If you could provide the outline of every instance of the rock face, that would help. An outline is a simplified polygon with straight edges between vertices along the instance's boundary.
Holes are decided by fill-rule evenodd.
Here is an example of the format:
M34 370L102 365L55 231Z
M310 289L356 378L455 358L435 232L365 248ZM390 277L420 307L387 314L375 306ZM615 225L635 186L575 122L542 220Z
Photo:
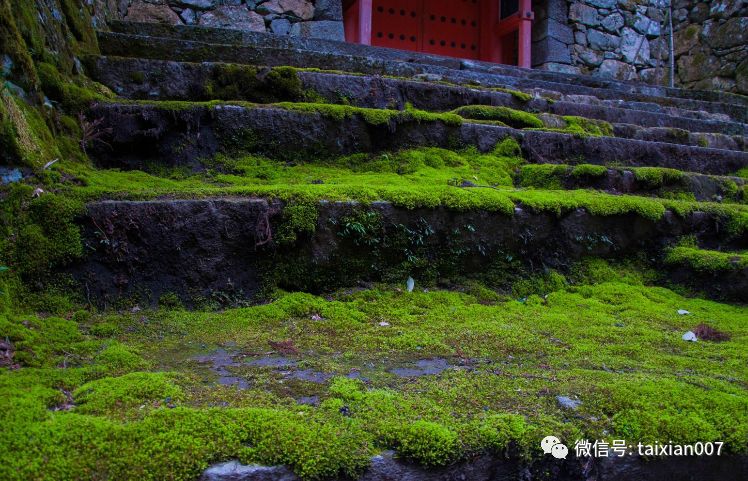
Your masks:
M341 0L144 0L119 0L117 11L121 19L134 22L159 23L175 25L195 25L224 28L246 31L273 33L277 35L293 35L344 41L342 4Z
M388 451L372 458L370 466L357 481L456 481L460 480L481 481L502 481L548 479L559 481L593 480L598 481L659 481L663 479L678 481L701 479L743 479L734 477L735 473L744 472L748 467L748 456L725 457L706 457L666 458L647 461L636 455L632 456L600 458L577 458L571 455L562 461L546 456L545 460L526 466L517 460L482 455L471 460L444 468L427 470L397 459L392 452ZM272 467L244 466L235 461L214 465L205 471L200 481L300 481L285 466Z
M532 67L563 73L596 75L602 77L664 85L671 78L669 41L670 35L668 2L659 0L533 0L532 5L535 17L532 29ZM138 22L195 25L344 41L343 0L119 0L118 7L122 19ZM678 85L690 88L723 90L747 94L748 87L748 3L741 0L673 0L673 21L675 60L675 80Z
M615 1L611 0L549 0L532 2L537 19L533 26L533 66L559 72L585 73L623 80L636 80L663 85L671 78L669 43L670 34L668 2L660 0ZM748 3L740 0L718 0L711 2L696 0L674 0L673 5L673 24L676 71L675 78L677 84L690 88L726 90L746 94L748 89Z
M541 265L563 269L568 263L586 256L616 257L646 249L657 249L680 236L692 234L707 245L714 242L720 231L719 219L696 213L683 217L670 213L656 221L633 213L603 216L579 208L559 216L549 212L534 212L517 206L513 214L483 210L461 212L443 208L406 209L383 202L374 203L368 208L382 222L382 231L371 231L382 248L375 251L340 233L343 220L361 211L359 204L343 202L324 202L317 205L317 224L315 233L301 234L295 240L284 241L278 232L284 232L284 204L260 199L220 198L200 200L126 201L107 201L91 203L81 221L85 244L92 248L85 261L70 267L70 272L86 289L92 301L104 305L121 297L130 297L144 303L154 303L164 292L176 293L188 304L219 295L245 299L261 299L260 287L276 282L283 287L318 292L359 281L380 281L382 275L403 262L402 240L398 240L399 229L386 226L403 226L416 233L425 222L433 231L424 244L409 246L434 261L434 269L448 277L455 254L448 254L453 233L469 225L476 227L462 243L458 261L461 275L482 272L487 261L486 252L501 250L527 262L528 266ZM379 265L377 272L371 272L370 265Z
M263 32L265 31L265 23L263 17L257 13L249 10L243 6L223 6L215 10L206 13L201 16L199 20L199 25L204 26L211 27L230 28L240 30Z
M694 0L680 0L673 3L679 14L674 16L676 74L676 79L681 86L700 89L718 89L748 94L748 3L740 0L717 0L710 2L701 2Z

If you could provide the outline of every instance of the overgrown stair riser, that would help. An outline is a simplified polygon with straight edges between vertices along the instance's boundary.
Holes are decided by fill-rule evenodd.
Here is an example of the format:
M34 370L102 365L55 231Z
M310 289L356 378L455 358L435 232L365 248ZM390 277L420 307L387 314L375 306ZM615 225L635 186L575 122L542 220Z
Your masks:
M400 61L300 49L258 47L242 45L214 44L159 37L152 37L104 32L100 32L99 39L102 53L106 55L136 57L167 60L195 62L224 62L257 65L310 67L328 70L338 70L368 74L388 75L398 77L412 77L424 74L438 75L445 81L461 84L478 83L485 87L502 87L528 89L538 88L560 93L591 95L602 99L617 100L621 99L650 102L692 110L704 110L708 112L726 114L740 122L748 122L748 114L744 105L665 97L600 88L593 88L571 83L557 83L496 74Z
M88 114L93 118L102 119L101 129L111 128L111 133L102 136L102 141L92 147L91 152L102 166L129 168L140 168L149 163L173 166L182 165L199 167L199 159L239 150L277 158L310 160L366 152L392 151L407 147L428 146L451 148L474 146L481 152L489 152L502 138L513 137L519 141L528 161L532 163L586 163L604 165L664 167L705 174L730 175L748 166L748 153L662 143L606 137L581 137L553 132L525 131L491 125L474 124L466 122L461 125L436 119L432 121L398 120L397 116L408 114L394 111L359 111L364 115L371 114L381 123L375 124L356 113L340 118L334 118L346 112L323 106L319 110L298 111L268 106L185 104L154 103L102 103L94 106ZM325 114L325 107L331 114Z
M547 112L558 115L570 115L602 120L617 124L631 124L643 127L662 127L680 129L672 133L669 129L651 130L634 128L629 125L616 126L618 136L668 141L689 144L736 150L742 150L745 146L746 125L736 122L688 117L689 111L676 111L667 114L585 103L580 97L576 102L552 101L538 97L526 100L507 92L418 81L346 74L314 72L300 70L292 73L299 79L298 91L289 91L271 80L254 82L264 87L262 96L269 97L275 91L274 101L298 101L301 91L330 103L348 102L359 107L403 109L408 102L418 109L433 111L446 111L467 105L481 105L502 106L533 112ZM261 96L245 90L242 98L227 98L233 90L251 89L250 85L235 84L230 92L210 91L227 68L223 64L201 63L201 64L114 57L93 57L88 60L92 76L126 98L144 100L252 100ZM245 67L244 77L267 77L267 68L235 66L237 70ZM713 135L690 135L685 130L695 133L713 133Z
M528 79L545 80L552 83L564 83L618 92L620 98L628 94L639 94L655 97L670 97L720 103L735 104L748 108L748 97L717 91L696 91L670 88L639 83L622 82L612 79L581 75L574 75L538 70L529 70L506 65L446 57L409 51L403 51L321 39L271 35L228 29L119 22L111 22L110 27L116 32L142 36L165 37L219 44L250 45L260 47L286 49L298 49L321 52L341 53L356 56L368 56L401 62L430 64L447 67L456 70L470 70Z
M113 201L89 203L84 225L85 243L93 248L85 262L73 267L70 271L85 284L91 296L102 303L123 296L150 296L152 301L167 292L175 292L187 299L208 295L212 291L235 290L240 297L256 296L264 286L277 283L286 288L318 292L364 280L375 281L405 264L410 254L428 260L427 269L439 277L485 273L491 263L514 257L527 267L544 266L563 269L584 256L619 257L643 251L656 256L660 249L684 235L692 235L706 245L725 245L724 218L698 211L681 217L668 210L658 221L635 213L612 215L594 215L581 208L562 213L536 211L520 205L512 213L481 210L458 211L446 208L408 209L381 202L366 208L355 203L318 203L315 231L300 234L292 243L271 237L279 232L284 221L282 203L255 199L224 198L219 199L145 202ZM364 219L364 233L345 232L345 225L352 218ZM734 238L732 247L746 246L748 239L745 232ZM413 266L412 275L423 275L424 267Z

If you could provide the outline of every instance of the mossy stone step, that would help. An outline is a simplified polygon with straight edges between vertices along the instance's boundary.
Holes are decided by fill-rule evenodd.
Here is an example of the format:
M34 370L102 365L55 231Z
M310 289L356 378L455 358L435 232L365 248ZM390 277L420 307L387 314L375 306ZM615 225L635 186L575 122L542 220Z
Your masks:
M460 84L478 83L484 86L529 89L537 88L565 94L591 95L602 99L643 101L690 110L700 110L728 115L735 120L742 122L748 121L747 109L738 103L725 103L663 96L661 91L654 87L648 93L626 90L616 90L602 86L589 87L572 82L553 82L545 80L536 80L483 71L470 70L448 66L393 60L368 55L364 56L323 50L319 51L298 47L271 47L229 44L217 44L163 37L155 37L99 31L99 42L102 53L106 55L192 62L219 62L275 66L290 66L402 77L412 77L425 74L438 76L447 81Z
M671 108L665 109L667 113L628 109L625 102L615 107L588 103L586 97L578 96L574 102L536 97L522 92L453 85L410 79L400 79L377 76L314 71L286 67L270 68L257 66L214 63L192 63L118 57L88 57L87 62L91 76L125 98L143 100L245 100L262 103L283 101L322 100L332 103L345 103L368 108L403 108L409 103L419 109L434 111L446 111L469 105L486 105L503 106L527 111L576 116L644 127L666 127L694 132L715 133L694 139L694 146L702 137L712 142L709 146L738 149L738 142L727 135L745 136L748 128L745 124L706 117L698 113ZM640 129L621 129L622 134L641 135ZM672 140L684 143L684 135L671 134ZM686 132L685 141L690 140Z
M665 258L665 265L673 280L698 290L702 290L712 297L748 302L748 251L742 252L731 252L700 249L694 246L682 245L668 249Z
M669 210L655 217L632 211L607 215L580 208L558 212L517 205L508 211L479 209L457 210L443 207L410 209L379 201L368 205L351 202L280 201L254 198L211 198L191 200L107 201L89 203L82 221L84 244L93 247L86 252L86 258L68 270L77 279L88 286L88 294L102 305L122 297L140 297L152 302L170 291L189 301L218 292L230 292L239 298L258 298L276 285L286 289L318 292L361 282L411 275L433 279L528 272L543 266L564 270L574 261L589 256L613 258L646 252L649 259L684 235L691 235L704 245L747 246L748 232L736 233L731 242L727 239L722 215L695 211L678 215Z
M156 37L168 37L186 40L220 44L247 45L272 48L313 50L337 54L343 54L449 67L453 69L492 73L522 79L544 81L552 83L565 83L588 87L619 91L625 94L636 93L657 97L669 97L741 105L748 108L748 98L730 93L715 91L697 91L671 88L640 83L627 82L590 76L569 74L539 70L530 70L507 65L447 57L410 51L404 51L322 39L303 38L215 28L120 22L110 22L111 29L116 32L136 35Z
M392 151L410 147L427 146L450 148L473 146L482 152L490 152L501 140L511 137L519 140L526 159L532 163L561 163L662 167L707 174L730 175L748 166L748 153L663 143L608 137L587 137L551 132L518 130L501 126L470 123L453 114L436 114L408 110L404 111L369 109L323 104L283 104L276 106L258 106L243 104L168 102L147 103L101 103L92 107L88 115L101 121L102 137L90 149L90 153L100 166L141 169L147 164L200 167L202 160L218 154L258 153L274 159L309 161L358 153Z
M748 202L748 180L738 177L714 176L682 172L677 170L645 167L632 169L616 168L587 164L573 166L558 164L528 164L522 166L517 180L517 186L541 189L593 189L616 193L663 197L693 197L696 201L719 202L733 202L744 203Z

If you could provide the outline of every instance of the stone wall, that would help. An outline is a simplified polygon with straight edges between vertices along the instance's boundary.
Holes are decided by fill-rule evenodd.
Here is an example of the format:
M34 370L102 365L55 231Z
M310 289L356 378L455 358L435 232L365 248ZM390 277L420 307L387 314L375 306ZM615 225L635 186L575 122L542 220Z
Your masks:
M532 0L536 19L533 25L532 66L536 68L568 73L584 74L665 85L670 80L669 41L670 31L668 13L672 1L676 74L676 85L689 88L725 90L748 94L748 1L741 0ZM287 35L344 40L342 0L95 0L97 4L108 4L106 11L116 18L132 21L222 27Z
M717 0L709 1L687 0L673 0L673 12L675 37L676 81L679 85L689 88L722 90L748 94L748 2L741 0Z
M662 83L667 74L668 44L668 30L666 24L667 0L535 0L536 20L533 31L534 48L533 65L538 68L571 73L589 74L626 80L640 80L653 83Z
M220 27L278 34L344 40L344 32L342 20L341 0L119 0L115 17L123 20L139 22L154 22L178 25L197 25L211 27Z
M536 21L533 26L533 67L561 72L594 75L666 85L670 78L670 30L668 15L671 0L533 0ZM686 88L711 89L748 93L748 3L744 0L672 0L675 62L675 84Z

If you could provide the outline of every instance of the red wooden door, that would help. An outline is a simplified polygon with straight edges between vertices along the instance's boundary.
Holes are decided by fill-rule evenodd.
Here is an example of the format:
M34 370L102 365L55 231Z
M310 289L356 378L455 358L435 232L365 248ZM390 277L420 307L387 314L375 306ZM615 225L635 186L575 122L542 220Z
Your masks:
M346 39L350 41L397 49L424 52L469 59L475 59L530 67L531 26L534 16L531 7L531 0L344 0Z
M480 0L374 0L372 7L372 45L407 50L412 50L464 58L479 59L480 33Z
M371 18L372 26L371 34L372 45L405 50L422 51L422 7L425 0L374 0L372 7L372 14Z
M480 2L476 0L429 0L424 3L423 20L423 51L441 55L472 59L479 59L480 35Z

